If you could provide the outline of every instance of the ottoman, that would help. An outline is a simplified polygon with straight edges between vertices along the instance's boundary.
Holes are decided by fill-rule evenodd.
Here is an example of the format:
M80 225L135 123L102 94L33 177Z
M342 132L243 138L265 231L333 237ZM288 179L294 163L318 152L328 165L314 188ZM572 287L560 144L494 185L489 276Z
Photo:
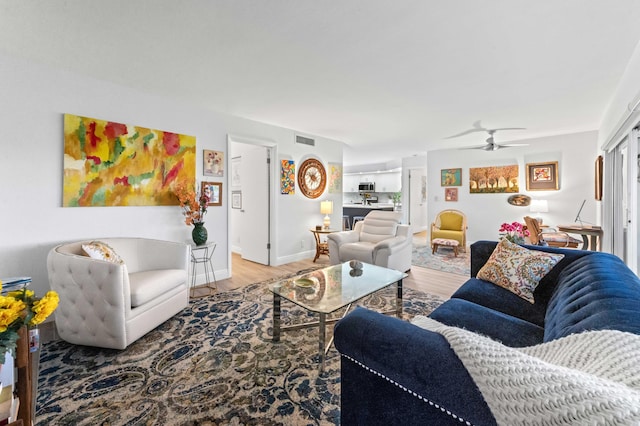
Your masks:
M458 250L459 242L455 240L440 238L435 238L437 239L432 240L432 254L435 254L439 246L443 246L452 247L454 252L454 256L458 256Z

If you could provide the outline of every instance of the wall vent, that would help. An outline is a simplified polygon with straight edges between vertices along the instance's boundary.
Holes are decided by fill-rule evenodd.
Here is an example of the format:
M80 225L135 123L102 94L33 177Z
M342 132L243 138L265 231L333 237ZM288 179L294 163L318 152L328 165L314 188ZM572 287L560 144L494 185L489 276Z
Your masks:
M296 135L296 143L303 144L311 146L315 146L315 140L310 138L298 135Z

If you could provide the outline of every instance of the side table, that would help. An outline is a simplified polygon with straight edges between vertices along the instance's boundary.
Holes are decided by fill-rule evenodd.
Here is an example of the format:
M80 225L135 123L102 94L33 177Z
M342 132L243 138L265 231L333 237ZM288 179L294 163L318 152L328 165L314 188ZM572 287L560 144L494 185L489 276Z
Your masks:
M320 236L336 232L339 230L311 229L309 230L314 234L316 245L316 253L313 262L314 262L318 259L320 255L324 254L328 256L329 252L328 243L325 241L321 241Z
M214 241L200 245L190 243L191 251L192 275L191 279L190 298L200 298L212 295L217 289L217 282L214 269L211 260L217 244ZM206 284L202 286L196 287L196 273L198 264L203 264L206 280ZM206 294L200 294L196 295L196 289L206 290ZM211 282L209 273L213 274L213 283Z

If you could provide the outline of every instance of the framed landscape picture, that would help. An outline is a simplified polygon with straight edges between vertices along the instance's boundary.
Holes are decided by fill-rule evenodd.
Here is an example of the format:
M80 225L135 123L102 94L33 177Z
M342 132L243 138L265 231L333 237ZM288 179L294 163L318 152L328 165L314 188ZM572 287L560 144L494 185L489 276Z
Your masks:
M515 193L519 192L519 168L518 164L503 166L496 166L469 168L469 186L471 194L508 193Z
M452 169L441 169L441 186L462 186L461 173L462 168L456 168Z
M538 163L530 163L526 164L526 189L530 191L541 190L559 190L558 173L558 164L557 160L552 162Z

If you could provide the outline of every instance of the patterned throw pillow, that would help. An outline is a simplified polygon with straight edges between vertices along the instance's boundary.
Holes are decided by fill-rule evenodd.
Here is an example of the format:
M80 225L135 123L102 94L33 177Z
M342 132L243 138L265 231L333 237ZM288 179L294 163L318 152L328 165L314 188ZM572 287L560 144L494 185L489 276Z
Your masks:
M477 278L485 280L502 287L510 291L531 303L535 302L533 293L542 278L565 256L561 254L553 254L524 248L503 238L498 244L486 263L477 274Z
M124 264L123 259L107 244L103 242L99 241L94 241L88 244L83 244L82 247L83 251L90 257L96 259L118 264Z

